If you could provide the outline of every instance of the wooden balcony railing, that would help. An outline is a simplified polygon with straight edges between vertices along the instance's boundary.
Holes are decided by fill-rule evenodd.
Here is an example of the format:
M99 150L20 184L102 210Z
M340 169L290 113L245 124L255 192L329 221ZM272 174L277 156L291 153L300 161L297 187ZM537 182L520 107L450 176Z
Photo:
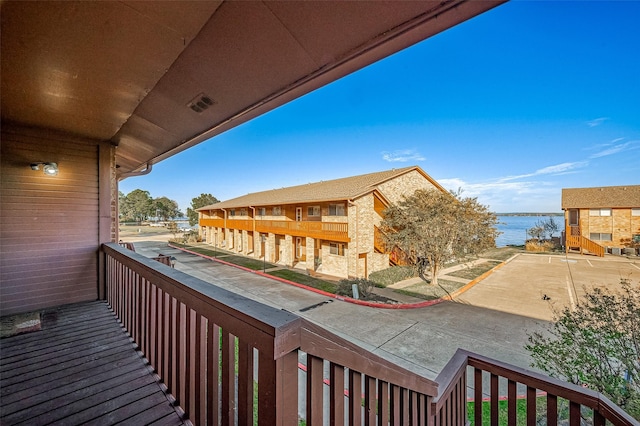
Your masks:
M301 237L308 237L341 242L349 242L348 229L348 223L344 223L313 221L287 221L255 219L255 231L264 233L285 234ZM200 219L200 226L221 227L250 231L254 229L254 219L227 219L225 224L224 219Z
M593 241L581 235L567 235L565 244L567 252L572 248L579 248L581 254L585 250L592 254L603 257L605 252L605 248Z
M126 329L186 414L196 424L254 424L256 412L258 425L297 425L301 413L308 425L321 424L326 416L332 419L332 424L343 424L346 418L352 424L375 424L377 416L397 424L426 424L430 415L431 399L437 392L435 382L408 371L290 313L266 306L209 284L113 244L107 244L103 246L107 264L106 291L108 302ZM306 365L306 374L299 380L299 363ZM305 391L306 401L298 407L298 394ZM329 387L328 399L325 395L325 386Z
M201 219L199 220L199 224L200 226L213 227L224 227L224 219L220 218L210 218L208 219Z
M474 416L472 424L481 425L516 424L518 413L517 402L524 400L526 407L526 421L528 425L544 424L549 425L564 424L574 426L585 424L604 426L606 421L616 425L637 425L639 423L600 393L534 372L459 349L436 379L441 391L432 402L432 411L436 425L463 424L461 419L466 420L466 411L461 405L466 406L468 401L472 402L474 409ZM499 401L507 401L506 413L500 414ZM484 403L489 405L488 416L483 408ZM467 389L473 394L470 398L466 395Z
M186 414L195 424L226 425L297 425L303 416L307 425L322 425L326 419L331 425L466 425L467 419L468 389L472 392L475 408L475 424L482 424L483 395L489 394L490 424L498 424L498 400L507 397L509 424L514 424L519 389L525 388L528 424L536 424L541 406L545 403L547 424L563 423L566 410L569 425L579 425L581 416L590 415L594 425L601 426L607 420L616 425L637 425L636 421L598 393L464 351L458 351L436 380L432 381L385 360L293 314L267 306L214 286L111 243L102 246L106 259L106 292L108 302L126 329ZM307 397L299 404L299 394ZM558 409L566 402L567 410Z

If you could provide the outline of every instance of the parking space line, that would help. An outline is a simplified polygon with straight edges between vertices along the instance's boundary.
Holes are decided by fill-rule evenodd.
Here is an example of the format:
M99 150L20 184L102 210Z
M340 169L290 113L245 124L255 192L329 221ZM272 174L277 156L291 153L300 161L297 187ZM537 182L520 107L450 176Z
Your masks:
M551 264L551 259L552 259L550 255L548 258L548 263Z
M639 267L633 263L630 262L630 265L638 269L640 269L640 267Z
M593 264L587 259L586 258L587 263L592 267L593 267Z

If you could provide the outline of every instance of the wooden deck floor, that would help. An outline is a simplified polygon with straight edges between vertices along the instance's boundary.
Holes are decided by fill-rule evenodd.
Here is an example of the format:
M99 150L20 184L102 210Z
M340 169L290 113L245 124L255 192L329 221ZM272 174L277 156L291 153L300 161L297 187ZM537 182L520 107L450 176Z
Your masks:
M150 369L145 363L105 302L93 302L66 306L44 312L42 316L42 331L0 339L0 425L35 425L56 424L75 425L88 423L95 425L129 424L134 425L177 425L184 424Z

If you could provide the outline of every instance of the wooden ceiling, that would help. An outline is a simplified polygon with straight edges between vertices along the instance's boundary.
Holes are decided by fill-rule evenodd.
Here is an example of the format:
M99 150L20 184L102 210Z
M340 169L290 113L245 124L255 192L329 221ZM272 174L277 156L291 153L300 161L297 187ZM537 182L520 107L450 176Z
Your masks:
M326 84L500 4L505 0L481 0L413 1L8 1L2 2L1 9L1 108L3 122L63 131L79 136L110 141L117 146L116 161L120 177L146 167Z

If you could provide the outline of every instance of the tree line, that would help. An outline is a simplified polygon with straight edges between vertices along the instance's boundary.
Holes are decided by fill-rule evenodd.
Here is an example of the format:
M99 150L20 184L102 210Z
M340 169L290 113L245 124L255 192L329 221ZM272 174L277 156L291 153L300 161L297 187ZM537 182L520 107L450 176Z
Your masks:
M152 218L162 221L166 221L185 217L184 213L180 210L177 202L165 196L153 198L149 192L141 189L136 189L125 195L123 192L119 191L119 220L122 222L139 222L146 221ZM197 225L198 220L198 214L196 209L220 201L212 195L207 193L203 193L198 196L193 198L191 202L191 207L187 208L187 217L191 226Z

